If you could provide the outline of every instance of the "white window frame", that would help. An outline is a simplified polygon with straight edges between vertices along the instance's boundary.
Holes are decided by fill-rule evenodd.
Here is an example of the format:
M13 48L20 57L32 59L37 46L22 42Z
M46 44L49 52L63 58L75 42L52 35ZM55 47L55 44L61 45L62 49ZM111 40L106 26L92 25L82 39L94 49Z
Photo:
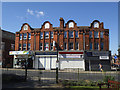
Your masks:
M31 33L28 33L28 39L31 39Z
M64 50L67 50L67 43L64 43ZM66 47L66 48L65 49L65 47Z
M75 44L75 49L78 50L79 50L79 43L77 41ZM77 49L77 47L78 47L78 48Z
M98 22L94 22L94 28L99 28L99 23Z
M49 37L49 32L45 32L45 39L48 39Z
M24 30L28 30L28 25L24 25Z
M74 36L73 35L73 31L69 31L69 38L73 38ZM71 34L71 32L72 32L72 33Z
M40 43L40 51L43 51L43 43Z
M23 39L27 39L27 33L24 33L23 35Z
M23 51L25 51L26 49L26 44L23 44ZM24 45L25 45L25 46L24 47ZM25 50L24 49L25 47Z
M50 24L49 23L45 23L45 29L49 29L50 28Z
M28 50L31 50L31 45L32 44L28 43ZM29 45L30 45L30 46L29 47Z
M99 32L98 31L94 31L94 38L99 38ZM96 34L97 32L97 36Z
M79 37L78 32L79 31L75 31L75 37L78 38Z
M40 39L43 39L43 32L40 32Z
M51 36L52 39L53 37L53 32L50 32Z
M64 38L67 38L67 31L64 31Z
M45 51L49 51L49 43L45 43L44 47L45 46L44 49ZM46 46L48 49L46 49ZM47 46L48 46L48 47Z
M69 50L72 50L73 50L74 43L72 42L70 42L69 45ZM71 48L70 44L72 43L73 44L72 47L72 49Z
M22 34L20 34L20 40L22 40Z
M73 22L69 22L69 28L74 28L74 23Z

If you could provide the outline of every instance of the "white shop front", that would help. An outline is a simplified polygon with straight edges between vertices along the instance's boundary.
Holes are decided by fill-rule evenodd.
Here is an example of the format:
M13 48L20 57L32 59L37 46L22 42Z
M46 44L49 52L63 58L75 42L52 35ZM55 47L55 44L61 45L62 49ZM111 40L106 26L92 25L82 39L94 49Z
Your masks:
M81 70L85 70L85 64L84 57L84 53L82 52L59 52L59 68L60 70L67 69L75 69L79 68Z

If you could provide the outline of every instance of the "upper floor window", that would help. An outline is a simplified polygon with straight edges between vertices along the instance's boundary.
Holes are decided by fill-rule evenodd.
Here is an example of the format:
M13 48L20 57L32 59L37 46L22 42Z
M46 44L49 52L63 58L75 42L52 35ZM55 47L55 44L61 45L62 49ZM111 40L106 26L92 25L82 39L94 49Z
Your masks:
M101 42L101 50L103 50L104 44L105 43Z
M43 45L44 44L40 43L40 48L41 52L43 49Z
M78 50L79 48L79 43L77 41L75 44L75 49Z
M20 40L22 40L22 34L20 34Z
M103 32L100 32L100 37L103 38Z
M1 42L1 49L4 50L5 50L5 42Z
M99 28L99 23L98 22L94 22L94 28Z
M75 37L78 38L78 31L75 32Z
M48 23L45 24L45 29L46 29L50 28L50 24Z
M67 38L67 31L65 31L64 34L64 38Z
M53 50L53 43L51 43L51 50Z
M11 44L11 50L14 50L15 48L14 49L15 45L16 44Z
M28 39L31 39L31 33L28 34Z
M29 42L28 44L28 50L32 49L31 48L31 44Z
M45 43L45 47L44 50L47 51L49 50L49 44L47 43Z
M94 48L95 50L99 50L99 43L97 42L94 43Z
M26 49L26 44L23 44L23 51L27 50Z
M23 39L27 39L27 33L24 33Z
M93 48L92 42L90 42L90 50L94 49Z
M69 31L69 38L73 38L73 31Z
M49 38L49 32L45 32L45 39Z
M99 36L98 31L94 31L94 38L99 38Z
M72 22L69 23L69 28L74 28L74 23Z
M24 25L24 30L28 30L28 25Z
M69 43L69 49L72 50L73 50L73 43Z
M92 31L90 31L89 34L89 38L92 38Z
M19 51L22 49L21 44L19 44Z
M68 49L67 48L67 43L64 43L64 50Z
M51 38L53 38L53 32L51 32Z
M43 39L43 32L40 32L40 39Z

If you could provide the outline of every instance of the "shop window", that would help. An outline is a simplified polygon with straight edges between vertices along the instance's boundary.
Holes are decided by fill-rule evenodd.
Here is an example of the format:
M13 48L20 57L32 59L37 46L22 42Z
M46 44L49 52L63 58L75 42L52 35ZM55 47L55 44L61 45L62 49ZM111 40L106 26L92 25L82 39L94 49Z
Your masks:
M23 39L27 39L27 33L24 33Z
M100 37L103 38L103 32L100 32Z
M97 50L99 49L99 44L100 43L96 42L94 44L94 49Z
M31 33L28 34L28 39L31 39Z
M45 39L48 39L49 37L49 32L45 32Z
M105 43L101 42L101 50L103 50L104 44Z
M22 49L21 44L19 44L19 51Z
M53 50L53 43L51 43L51 50Z
M89 31L89 38L92 38L92 31Z
M73 50L73 43L69 43L69 49L72 50Z
M64 38L67 38L67 31L65 31L64 34Z
M94 38L99 38L99 36L98 31L94 31Z
M43 32L41 32L40 35L40 39L43 39Z
M30 50L31 44L29 42L28 46L28 50Z
M69 31L69 38L73 38L73 31Z
M49 50L49 44L47 43L45 43L45 47L44 50L47 51Z
M80 49L79 48L79 43L77 42L76 41L75 46L76 50Z
M23 44L23 51L27 50L26 49L26 44Z
M94 49L93 48L92 42L90 42L90 50Z
M64 50L68 49L67 48L67 43L64 43Z
M44 50L43 49L43 45L44 44L40 43L40 51Z
M78 31L75 32L75 37L78 38Z
M22 40L22 34L20 34L20 40Z
M53 38L53 32L51 32L51 38Z

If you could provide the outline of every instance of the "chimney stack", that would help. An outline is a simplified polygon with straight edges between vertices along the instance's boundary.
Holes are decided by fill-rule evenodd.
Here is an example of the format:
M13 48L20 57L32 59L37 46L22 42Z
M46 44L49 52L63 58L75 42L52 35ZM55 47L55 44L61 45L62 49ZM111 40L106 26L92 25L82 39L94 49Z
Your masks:
M58 20L60 20L60 29L63 29L64 27L64 19L62 17Z

